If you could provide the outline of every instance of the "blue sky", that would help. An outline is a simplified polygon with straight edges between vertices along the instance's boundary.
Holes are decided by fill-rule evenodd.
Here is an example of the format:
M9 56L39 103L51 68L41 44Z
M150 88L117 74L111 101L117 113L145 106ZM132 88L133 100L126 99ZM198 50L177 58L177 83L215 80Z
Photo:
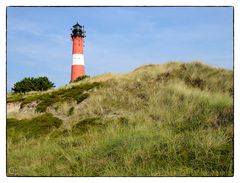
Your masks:
M233 14L231 7L60 7L56 8L52 7L8 7L7 12L7 89L10 90L14 83L26 77L31 77L46 76L58 86L66 85L70 80L72 56L72 43L70 37L70 28L78 21L80 24L85 26L86 31L85 46L84 50L86 74L92 76L108 72L117 73L126 73L144 64L156 64L171 61L190 62L188 61L199 60L213 66L233 69Z

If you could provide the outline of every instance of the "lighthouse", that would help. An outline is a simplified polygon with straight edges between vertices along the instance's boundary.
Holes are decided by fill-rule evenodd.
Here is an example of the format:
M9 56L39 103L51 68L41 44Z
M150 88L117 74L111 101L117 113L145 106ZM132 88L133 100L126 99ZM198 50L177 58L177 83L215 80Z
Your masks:
M84 60L84 56L83 52L84 42L85 35L84 26L82 26L77 23L72 27L71 31L72 30L71 36L73 44L72 51L72 60L71 77L71 81L72 81L76 80L79 76L83 76L85 75Z

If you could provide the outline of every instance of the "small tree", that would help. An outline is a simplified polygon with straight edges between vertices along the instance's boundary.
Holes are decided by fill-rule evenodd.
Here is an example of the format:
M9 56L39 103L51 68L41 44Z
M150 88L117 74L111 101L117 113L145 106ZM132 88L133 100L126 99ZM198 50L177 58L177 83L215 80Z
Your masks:
M20 81L15 83L13 88L12 89L13 92L16 93L23 93L31 91L44 91L50 88L55 87L53 83L46 77L40 77L36 78L30 77L26 77Z

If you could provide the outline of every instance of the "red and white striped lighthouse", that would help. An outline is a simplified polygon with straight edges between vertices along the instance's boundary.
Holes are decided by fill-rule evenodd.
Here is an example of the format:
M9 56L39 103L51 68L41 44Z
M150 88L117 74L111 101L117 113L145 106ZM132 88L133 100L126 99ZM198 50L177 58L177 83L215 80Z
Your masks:
M79 76L83 76L85 75L84 60L84 56L83 52L84 42L85 35L84 26L82 26L77 23L73 26L72 31L71 37L73 42L72 55L72 64L71 77L71 81L72 81L76 80Z

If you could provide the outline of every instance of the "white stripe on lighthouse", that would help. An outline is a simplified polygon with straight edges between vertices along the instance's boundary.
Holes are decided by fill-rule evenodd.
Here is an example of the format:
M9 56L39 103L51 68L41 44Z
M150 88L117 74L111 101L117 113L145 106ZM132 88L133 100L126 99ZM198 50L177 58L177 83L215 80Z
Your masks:
M73 54L72 65L84 65L84 55L82 54Z

